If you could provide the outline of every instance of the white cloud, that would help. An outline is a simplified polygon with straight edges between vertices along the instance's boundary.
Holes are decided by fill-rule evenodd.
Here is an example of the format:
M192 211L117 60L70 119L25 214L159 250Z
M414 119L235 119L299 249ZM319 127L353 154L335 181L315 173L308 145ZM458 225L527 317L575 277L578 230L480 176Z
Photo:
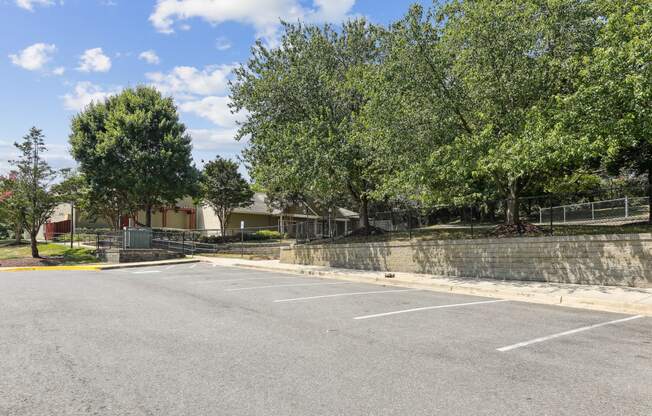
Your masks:
M57 48L54 44L36 43L24 49L18 53L9 55L9 57L14 65L16 65L30 71L40 70L52 59L52 55L56 52Z
M236 152L242 149L246 143L246 140L236 141L235 138L237 131L236 127L231 129L189 129L188 132L192 138L193 149L197 151L217 150L226 151L231 151Z
M61 76L65 73L65 68L63 67L56 67L52 72L54 75Z
M118 88L110 90L105 90L98 86L86 81L84 82L79 82L76 84L73 92L65 95L62 98L64 102L64 107L69 110L74 111L81 111L92 102L103 102L106 98L119 92Z
M229 105L231 101L229 97L219 96L210 96L197 100L184 102L179 105L179 109L184 112L193 113L201 117L209 120L213 123L221 127L228 128L233 128L237 126L237 122L242 119L242 116L237 114L232 114Z
M26 10L33 11L35 5L44 6L50 6L55 4L56 3L52 0L15 0L15 2L17 6Z
M216 41L216 48L221 51L227 50L231 48L232 46L231 42L226 38L224 37L219 37Z
M190 99L194 96L203 96L225 94L228 88L228 82L231 72L235 67L232 65L221 65L219 66L209 66L202 70L188 66L182 66L173 68L169 73L155 72L146 74L146 78L158 89L164 94L171 95L179 99Z
M309 21L336 21L344 19L354 4L356 0L313 0L313 6L308 8L302 6L299 0L242 0L238 1L222 0L158 0L154 10L150 17L150 21L159 32L166 33L174 33L174 22L196 18L200 18L216 25L229 21L234 21L252 26L256 31L256 35L269 41L273 41L276 36L280 20L293 21L299 19Z
M139 59L143 60L150 64L154 65L158 65L160 63L160 59L154 50L148 50L143 52L139 55Z
M86 50L80 58L80 62L78 70L84 72L106 72L110 70L111 66L111 60L108 56L104 54L102 48L95 48Z

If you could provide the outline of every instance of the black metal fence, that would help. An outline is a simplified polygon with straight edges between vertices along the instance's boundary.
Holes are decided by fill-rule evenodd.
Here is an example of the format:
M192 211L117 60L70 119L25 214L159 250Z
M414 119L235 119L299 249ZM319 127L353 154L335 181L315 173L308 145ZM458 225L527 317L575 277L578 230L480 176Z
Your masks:
M369 229L362 231L351 231L345 238L333 236L325 242L341 243L361 241L379 241L401 239L461 239L514 237L652 232L650 222L650 200L647 186L625 185L624 186L595 189L580 192L548 194L535 196L523 196L516 199L497 199L465 198L463 203L425 207L414 205L385 203L372 205L369 214ZM299 240L306 243L310 240Z

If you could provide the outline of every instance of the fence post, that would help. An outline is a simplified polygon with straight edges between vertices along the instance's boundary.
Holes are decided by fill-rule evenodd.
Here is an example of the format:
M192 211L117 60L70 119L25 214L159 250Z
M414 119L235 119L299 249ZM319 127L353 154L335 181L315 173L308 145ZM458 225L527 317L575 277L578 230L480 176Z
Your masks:
M595 220L595 215L594 204L595 203L591 202L592 219L593 220Z
M563 210L563 222L566 223L566 208L564 205Z
M538 223L543 224L543 212L541 206L539 210L540 212L540 222Z
M470 207L470 214L471 232L471 237L473 240L474 236L474 207L472 204Z
M554 234L553 215L553 204L552 197L550 197L549 203L550 209L549 207L550 213L550 235L553 236Z
M629 214L628 210L629 206L628 208L628 198L629 197L625 196L625 218L628 218L628 212Z
M185 255L185 231L183 231L182 234L182 255Z

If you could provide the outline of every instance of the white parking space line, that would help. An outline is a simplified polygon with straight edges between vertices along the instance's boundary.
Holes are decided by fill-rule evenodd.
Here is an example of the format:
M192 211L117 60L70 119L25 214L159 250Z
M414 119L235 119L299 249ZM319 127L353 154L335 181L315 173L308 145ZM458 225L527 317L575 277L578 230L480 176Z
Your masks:
M504 352L510 351L519 348L565 336L597 328L604 326L616 324L641 318L644 317L641 315L634 316L587 326L546 336L515 344L503 347L497 349L497 351Z
M286 279L297 279L297 277L260 277L258 278L250 278L228 279L216 279L196 281L192 281L187 283L202 284L218 283L233 282L248 281L263 280Z
M193 269L200 263L197 263L193 264L193 265L189 267L189 269Z
M358 320L369 319L374 318L414 312L429 310L450 308L468 306L506 302L510 300L492 300L490 301L468 302L469 303L452 304L424 307L395 311L384 313L375 314L356 317L353 319Z
M351 284L351 282L339 282L335 283L313 283L291 284L273 285L261 286L241 288L226 289L226 291L243 291L261 289L273 288L282 287L290 287L311 286L315 286L336 285Z
M146 274L159 273L162 271L158 270L148 270L144 271L130 272L133 274Z
M305 297L285 299L274 300L275 303L302 301L319 299L328 298L343 297L348 296L354 296L369 295L378 294L399 293L413 291L418 291L422 289L402 289L400 290L386 290L380 291L358 292L341 293L335 294L325 295Z
M175 265L171 265L167 267L163 270L170 270L175 267Z

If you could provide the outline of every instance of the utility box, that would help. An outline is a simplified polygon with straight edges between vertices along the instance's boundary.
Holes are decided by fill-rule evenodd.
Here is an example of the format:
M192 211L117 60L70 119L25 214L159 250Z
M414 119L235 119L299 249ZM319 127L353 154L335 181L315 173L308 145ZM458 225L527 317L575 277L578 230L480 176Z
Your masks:
M124 228L124 249L148 249L152 248L152 230L148 228Z

